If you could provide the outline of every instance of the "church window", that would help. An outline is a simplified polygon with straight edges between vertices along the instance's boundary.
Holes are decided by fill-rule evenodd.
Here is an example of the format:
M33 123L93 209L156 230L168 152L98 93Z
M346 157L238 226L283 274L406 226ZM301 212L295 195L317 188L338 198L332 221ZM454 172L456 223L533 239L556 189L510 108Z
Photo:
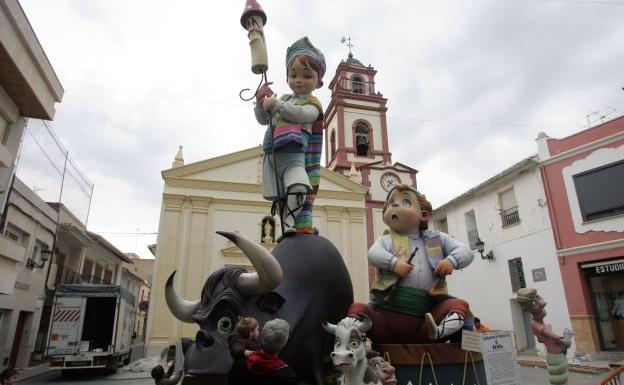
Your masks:
M361 77L356 76L352 78L352 88L353 92L359 94L363 94L364 92L364 88L363 81Z
M336 138L335 131L332 131L330 135L330 151L331 149L330 155L330 159L333 159L336 153Z
M370 142L369 137L369 130L365 123L357 123L355 130L355 138L356 150L357 156L369 156L369 146Z

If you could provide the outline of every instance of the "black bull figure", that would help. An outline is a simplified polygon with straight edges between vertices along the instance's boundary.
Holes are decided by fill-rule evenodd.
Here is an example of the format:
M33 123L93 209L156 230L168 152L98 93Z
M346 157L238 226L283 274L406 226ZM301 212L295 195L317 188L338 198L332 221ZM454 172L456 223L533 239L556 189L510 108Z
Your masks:
M255 317L262 325L268 320L279 318L289 321L291 333L287 344L279 355L303 377L314 384L322 385L322 361L329 353L333 344L332 336L323 330L322 323L326 321L335 323L345 317L349 307L353 302L353 292L350 277L340 254L330 241L320 236L297 234L287 237L281 241L271 254L258 243L251 241L236 233L226 232L216 232L235 243L248 257L256 270L253 274L240 268L226 267L213 272L206 281L199 301L192 302L179 297L173 289L174 271L169 278L165 288L166 301L173 315L181 321L198 324L200 328L197 334L195 343L185 348L184 376L198 379L226 373L231 364L227 341L239 316Z

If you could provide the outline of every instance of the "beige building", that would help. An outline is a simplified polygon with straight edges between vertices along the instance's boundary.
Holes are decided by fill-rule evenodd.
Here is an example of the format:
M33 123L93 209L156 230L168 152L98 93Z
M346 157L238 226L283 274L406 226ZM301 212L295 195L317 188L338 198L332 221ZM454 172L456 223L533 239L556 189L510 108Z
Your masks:
M193 337L198 329L195 325L181 323L170 314L163 295L165 282L171 272L176 271L176 291L186 298L199 298L204 282L211 272L225 265L241 266L250 269L252 265L237 247L214 232L218 230L235 231L272 249L275 245L271 231L265 231L271 204L261 197L262 159L262 147L255 147L219 157L185 165L180 150L172 168L161 172L165 183L161 211L147 332L148 356L156 355L165 347L182 336ZM346 177L322 168L320 188L314 207L314 226L320 230L320 234L332 241L341 253L352 277L355 298L360 301L367 301L369 292L366 253L367 248L364 215L364 195L368 189Z
M56 103L61 101L64 91L23 10L17 0L2 0L0 4L0 214L3 220L0 241L0 371L10 364L22 367L27 366L35 339L42 304L40 299L43 282L42 271L48 266L40 259L44 244L51 249L55 222L54 216L49 208L18 180L14 180L16 159L29 118L36 119L53 120Z
M145 336L147 317L149 306L149 299L151 288L151 284L153 272L154 259L141 259L136 253L126 253L127 257L132 260L132 264L125 264L125 268L140 278L139 286L136 298L136 316L134 328L135 342L140 343L145 342Z

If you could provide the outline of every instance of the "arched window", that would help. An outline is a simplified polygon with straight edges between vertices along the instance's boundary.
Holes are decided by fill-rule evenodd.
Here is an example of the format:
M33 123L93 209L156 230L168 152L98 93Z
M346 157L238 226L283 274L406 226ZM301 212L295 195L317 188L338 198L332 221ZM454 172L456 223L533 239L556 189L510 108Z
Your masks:
M335 132L333 129L330 135L330 161L333 159L336 153L336 139Z
M363 94L364 92L364 86L362 78L358 76L356 76L352 78L352 88L353 92L359 94Z
M355 130L355 140L356 150L357 156L369 156L369 146L370 142L369 137L369 130L365 123L357 123Z

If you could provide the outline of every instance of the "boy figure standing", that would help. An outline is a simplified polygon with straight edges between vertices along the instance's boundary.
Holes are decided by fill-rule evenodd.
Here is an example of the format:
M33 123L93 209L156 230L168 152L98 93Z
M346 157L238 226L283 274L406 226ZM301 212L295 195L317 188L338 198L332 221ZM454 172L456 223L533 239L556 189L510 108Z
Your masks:
M445 276L449 275L456 269L468 266L474 257L470 249L444 233L428 230L428 222L432 209L431 205L421 193L406 184L397 184L388 194L383 211L383 219L390 232L377 239L368 252L368 261L378 269L378 278L372 288L372 301L368 305L354 303L349 310L349 314L358 318L358 313L366 314L373 322L373 328L366 333L374 343L420 343L437 340L444 340L461 329L469 312L468 303L461 299L457 299L446 294Z
M322 78L326 69L325 60L322 52L312 45L307 37L302 37L287 49L286 58L287 82L293 93L284 95L278 99L270 88L271 82L265 83L257 91L254 112L259 124L268 125L263 142L264 157L263 162L263 197L277 204L281 201L279 214L287 233L315 233L312 224L312 207L318 188L320 177L320 158L322 147L322 106L318 99L310 93L323 85Z

